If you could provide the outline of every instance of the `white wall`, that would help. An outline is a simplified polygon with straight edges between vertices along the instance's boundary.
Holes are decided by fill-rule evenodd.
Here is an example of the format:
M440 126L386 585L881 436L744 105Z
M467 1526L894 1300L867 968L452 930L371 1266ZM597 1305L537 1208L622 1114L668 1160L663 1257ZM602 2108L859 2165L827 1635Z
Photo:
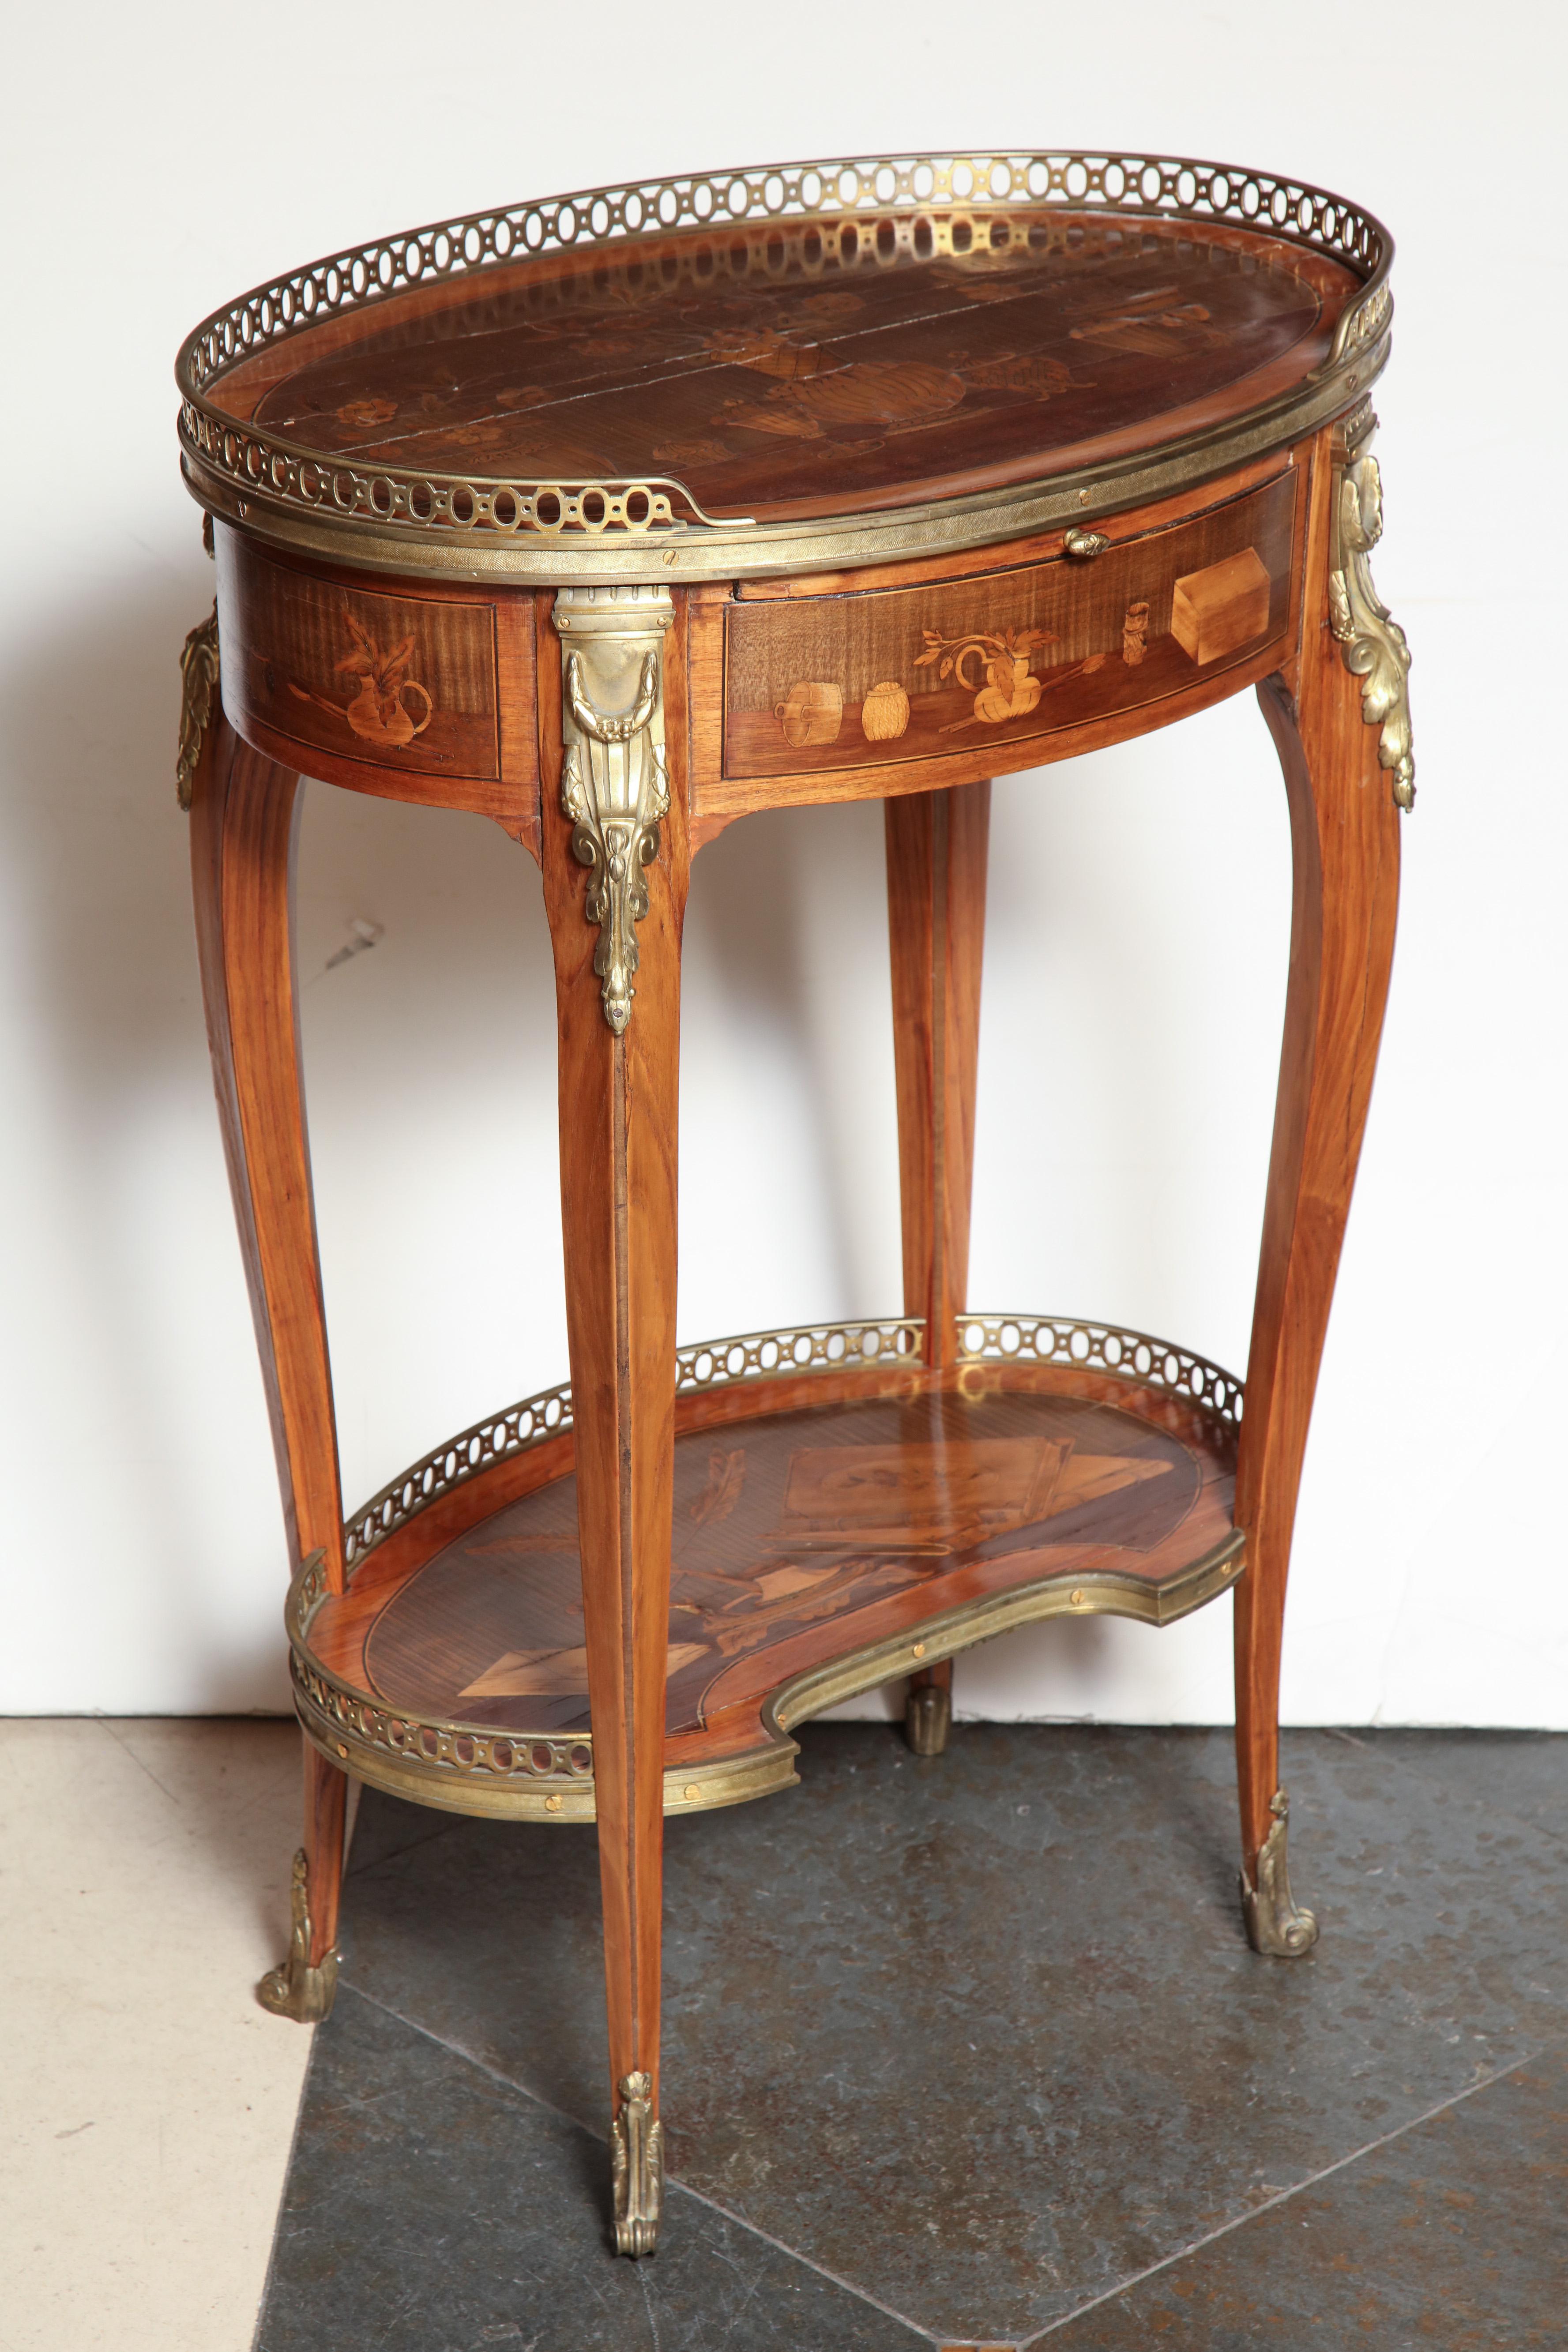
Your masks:
M1390 523L1377 580L1413 639L1419 782L1390 1016L1306 1472L1289 1621L1284 1705L1289 1720L1568 1724L1568 1620L1556 1390L1563 1333L1563 879L1568 858L1560 729L1563 268L1553 182L1564 61L1558 12L1395 1L1360 15L1268 6L959 9L928 0L729 6L277 4L247 12L66 3L8 33L0 958L6 1611L0 1709L195 1711L283 1706L284 1542L208 1077L173 769L179 643L213 593L176 463L170 363L183 331L240 288L339 243L517 196L694 165L952 142L1141 144L1292 172L1366 202L1398 238L1396 351L1378 399ZM1258 714L1242 699L1147 741L997 786L981 1076L973 1300L1122 1318L1244 1368L1284 977L1289 900L1285 802ZM564 1374L548 958L536 869L494 826L309 788L300 929L311 1118L350 1503L468 1419ZM897 1306L899 1254L879 812L875 805L747 820L698 861L689 929L680 1324L685 1337ZM1227 1720L1228 1603L1163 1635L1115 1622L1034 1628L960 1664L960 1704L980 1713ZM325 971L356 916L385 927L374 950Z

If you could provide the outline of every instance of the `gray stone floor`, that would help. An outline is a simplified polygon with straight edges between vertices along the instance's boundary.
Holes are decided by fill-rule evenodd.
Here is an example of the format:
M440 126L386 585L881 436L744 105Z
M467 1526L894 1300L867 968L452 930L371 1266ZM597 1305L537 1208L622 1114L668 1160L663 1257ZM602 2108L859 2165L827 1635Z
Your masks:
M1568 2342L1568 1737L1302 1733L1286 1738L1295 1894L1319 1909L1322 1940L1304 1961L1262 1960L1247 1949L1235 1897L1235 1774L1227 1733L960 1726L944 1759L914 1759L890 1726L806 1727L798 1789L758 1805L668 1824L665 2092L669 2189L659 2254L635 2265L607 2249L606 2079L593 1832L467 1822L366 1795L353 1846L340 1997L311 2059L257 2352L812 2352L1050 2343L1052 2352L1231 2352L1231 2347L1563 2347Z

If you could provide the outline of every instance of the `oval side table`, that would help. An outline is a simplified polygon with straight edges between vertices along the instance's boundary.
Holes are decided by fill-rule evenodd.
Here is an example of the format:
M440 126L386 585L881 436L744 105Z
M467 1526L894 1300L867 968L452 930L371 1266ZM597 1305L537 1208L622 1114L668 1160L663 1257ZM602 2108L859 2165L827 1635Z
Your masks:
M1389 237L1352 203L1268 174L1158 157L1004 154L869 159L698 175L521 205L342 252L238 299L201 325L180 352L182 464L217 560L216 613L187 642L180 753L211 1045L294 1558L287 1619L308 1789L289 1957L261 1989L268 2006L309 2020L331 2006L347 1775L435 1807L538 1822L596 1822L603 1887L616 2242L630 2255L656 2245L662 2179L658 2063L662 1816L761 1796L794 1780L792 1724L853 1691L907 1676L912 1745L942 1748L954 1653L1026 1619L1109 1611L1163 1624L1235 1588L1243 1911L1260 1953L1299 1955L1318 1931L1289 1894L1276 1720L1287 1564L1308 1423L1383 1018L1396 916L1399 813L1413 798L1405 644L1367 570L1381 516L1369 392L1390 347ZM990 780L1160 728L1254 688L1286 776L1296 877L1282 1065L1246 1391L1185 1349L1099 1323L970 1308L965 1284ZM570 1381L450 1439L344 1519L302 1103L289 928L300 775L346 789L490 815L540 864L555 962ZM885 804L902 1219L900 1314L677 1347L677 1081L682 923L691 856L748 811L868 796Z

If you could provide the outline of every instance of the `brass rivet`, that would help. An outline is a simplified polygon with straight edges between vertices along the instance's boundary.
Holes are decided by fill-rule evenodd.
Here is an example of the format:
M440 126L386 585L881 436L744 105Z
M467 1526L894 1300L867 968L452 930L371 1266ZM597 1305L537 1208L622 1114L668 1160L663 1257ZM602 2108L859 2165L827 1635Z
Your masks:
M548 1812L558 1812L562 1810L563 1799L559 1794L548 1795L545 1801L545 1808Z
M663 560L667 566L672 566L678 562L678 551L672 549L666 551Z
M687 1785L684 1790L685 1801L689 1802L695 1802L700 1801L701 1791L699 1784L692 1783Z
M1081 506L1087 506L1089 502L1090 493L1086 489L1080 491L1079 495L1079 501Z
M336 1745L339 1757L346 1759L349 1752L345 1744L341 1742Z
M1074 1589L1070 1594L1070 1601L1073 1606L1079 1606L1083 1605L1085 1596L1081 1589Z
M921 1642L913 1645L912 1655L919 1659L926 1654L926 1643Z

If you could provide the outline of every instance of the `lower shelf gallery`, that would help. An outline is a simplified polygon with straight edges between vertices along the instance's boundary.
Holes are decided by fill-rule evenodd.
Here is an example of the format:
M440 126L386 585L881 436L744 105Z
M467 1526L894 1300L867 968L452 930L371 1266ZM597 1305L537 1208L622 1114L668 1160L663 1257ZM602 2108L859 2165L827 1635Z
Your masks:
M858 1327L880 1341L802 1353L820 1334L767 1335L774 1369L753 1372L757 1340L681 1350L684 1366L740 1362L745 1374L678 1395L666 1732L666 1811L697 1810L765 1793L795 1780L790 1725L856 1692L923 1669L1015 1624L1054 1614L1121 1613L1159 1625L1185 1614L1233 1583L1245 1561L1232 1514L1239 1387L1200 1359L1103 1327L989 1318L963 1327L970 1350L940 1370L921 1361L919 1325ZM563 1821L594 1818L594 1776L569 1400L552 1414L513 1408L510 1447L485 1454L471 1433L389 1493L400 1506L363 1516L347 1591L331 1594L318 1560L309 1561L289 1601L296 1699L307 1732L343 1769L410 1799L460 1811Z

